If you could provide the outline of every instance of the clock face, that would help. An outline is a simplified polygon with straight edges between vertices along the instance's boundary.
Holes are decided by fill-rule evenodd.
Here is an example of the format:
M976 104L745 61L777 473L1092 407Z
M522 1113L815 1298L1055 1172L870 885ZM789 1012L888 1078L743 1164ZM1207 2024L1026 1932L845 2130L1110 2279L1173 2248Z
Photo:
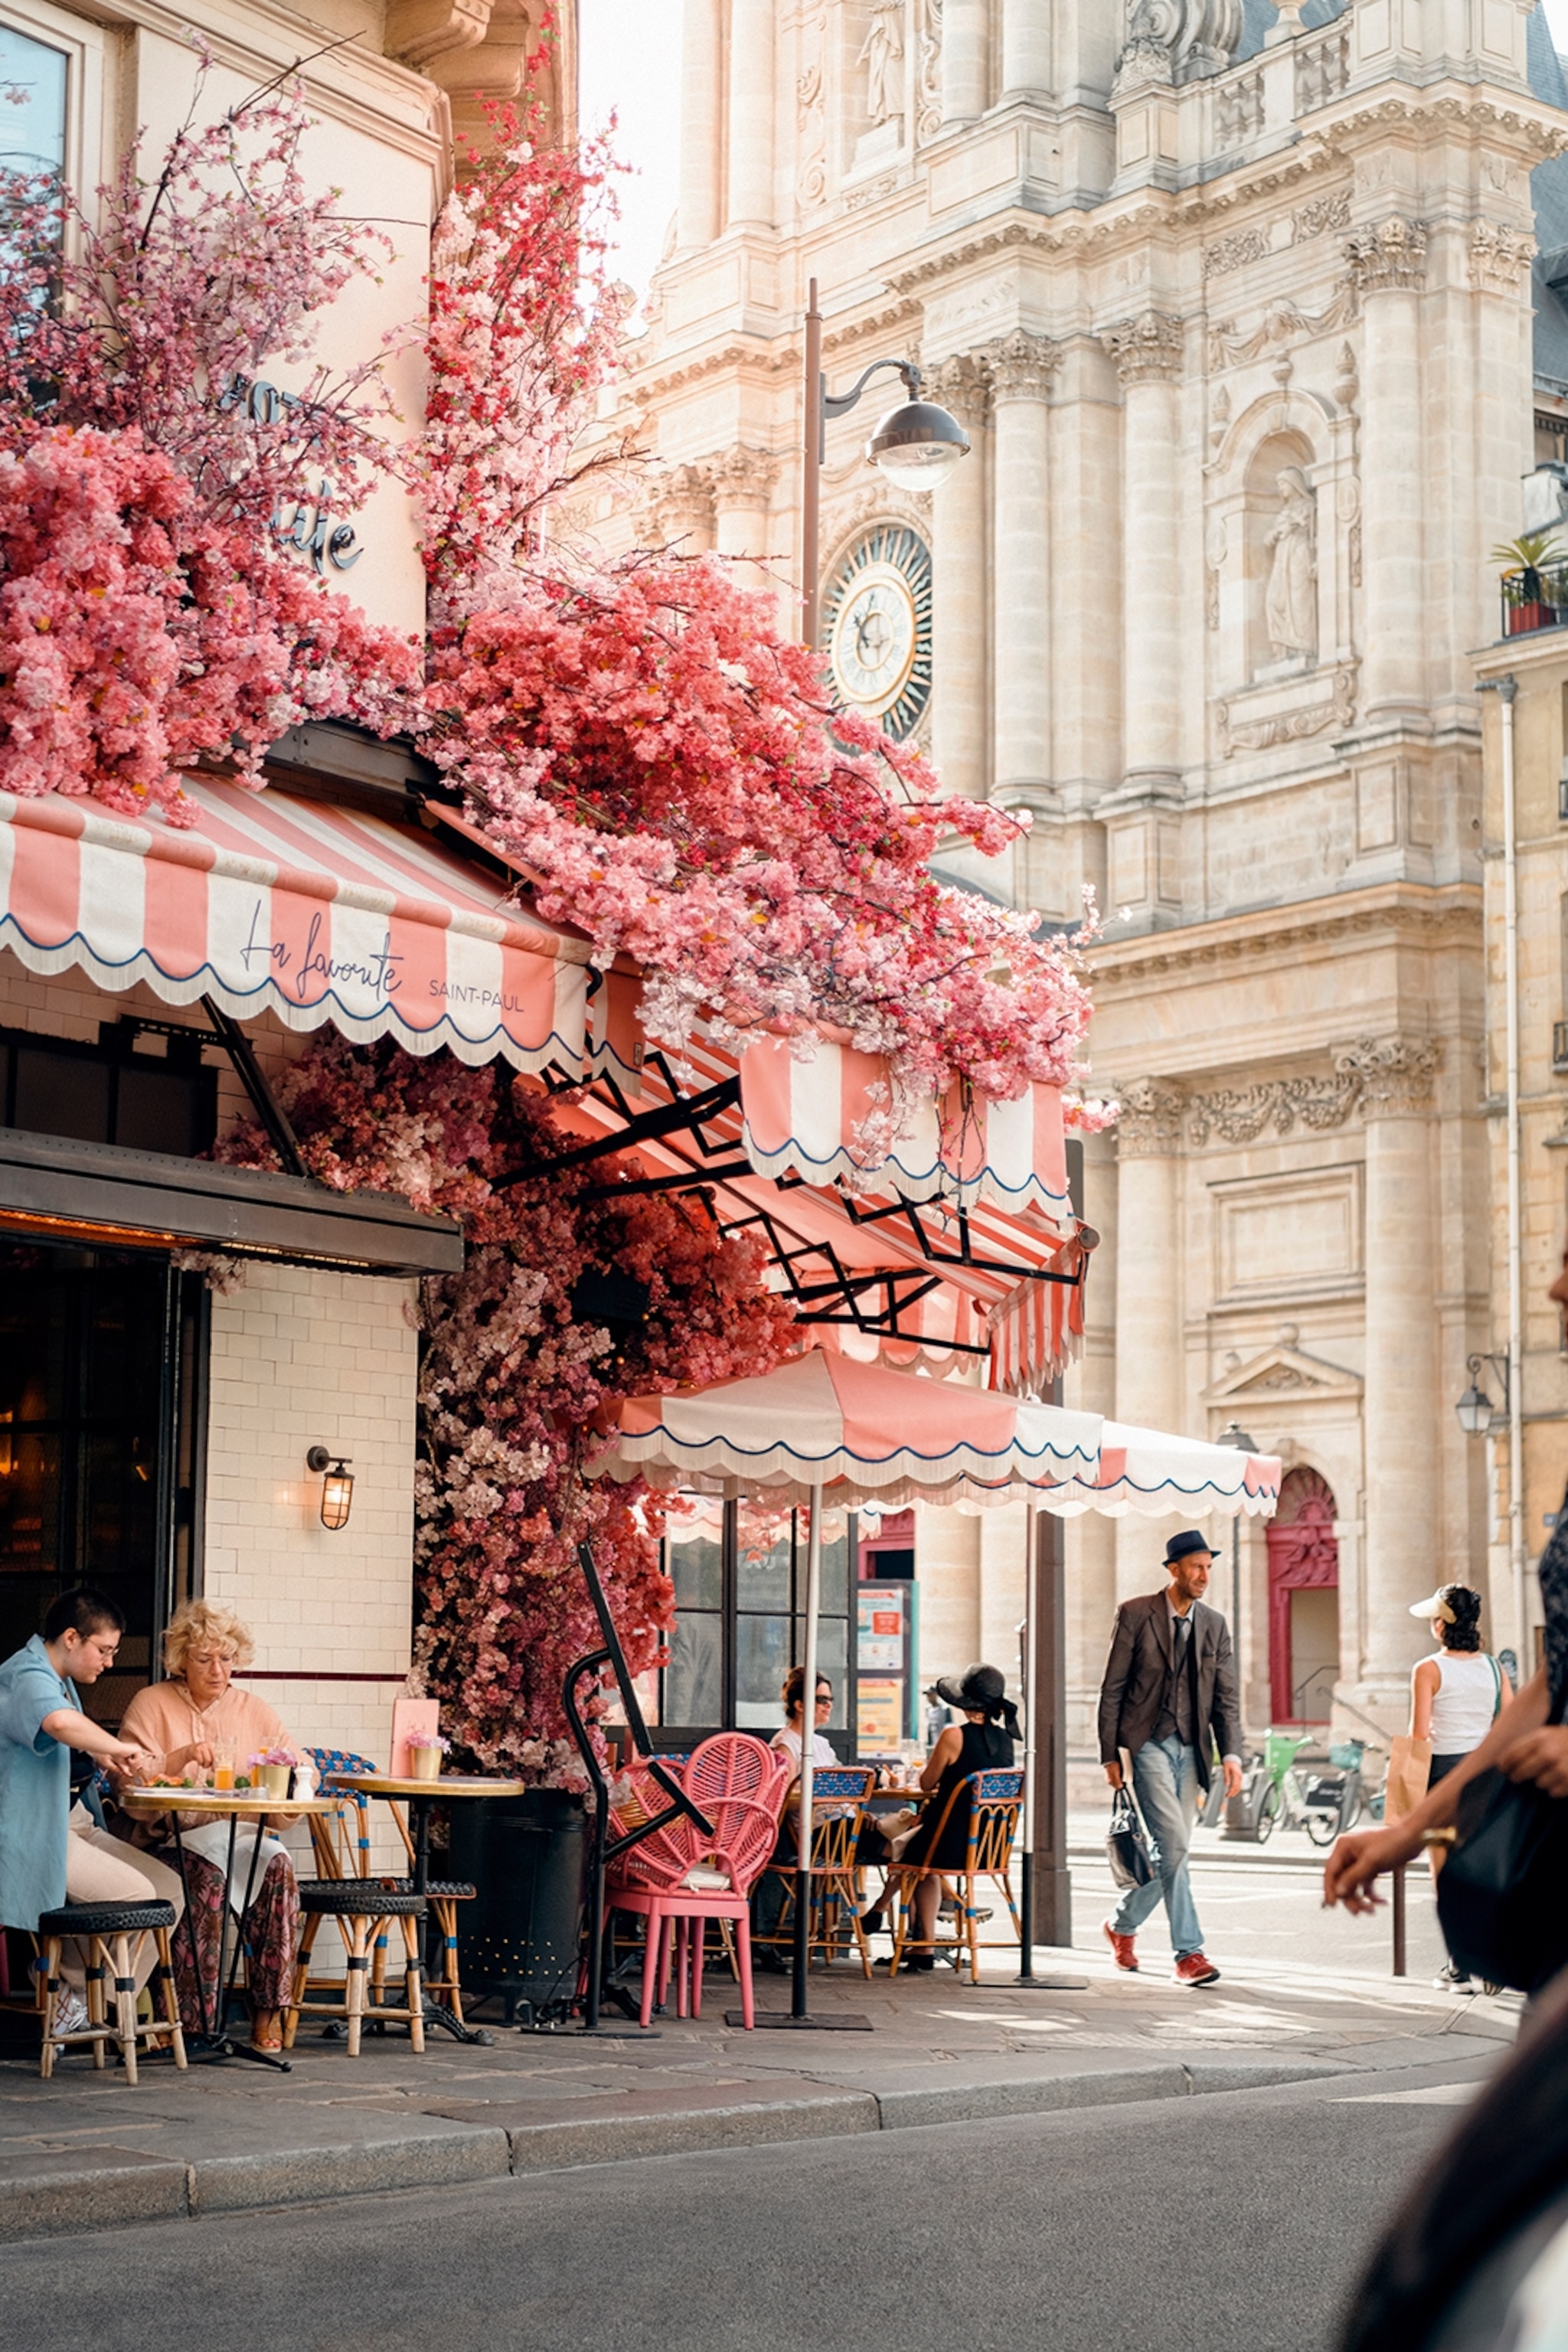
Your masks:
M931 555L922 540L905 525L877 527L858 543L841 565L827 597L826 636L833 681L841 702L881 721L889 736L901 740L912 731L928 706L931 685Z

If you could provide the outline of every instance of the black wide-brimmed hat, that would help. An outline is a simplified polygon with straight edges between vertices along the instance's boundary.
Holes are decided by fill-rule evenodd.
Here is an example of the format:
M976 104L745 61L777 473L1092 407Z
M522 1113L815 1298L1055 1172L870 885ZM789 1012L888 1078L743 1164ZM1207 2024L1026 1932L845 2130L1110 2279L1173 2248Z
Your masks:
M990 1720L1001 1717L1011 1737L1018 1738L1018 1720L1016 1706L1005 1696L1005 1680L999 1669L982 1662L969 1666L962 1677L939 1677L933 1687L936 1696L949 1706L963 1711L984 1712Z
M1214 1547L1210 1539L1199 1530L1186 1529L1170 1537L1165 1547L1164 1562L1169 1565L1199 1551L1213 1555Z

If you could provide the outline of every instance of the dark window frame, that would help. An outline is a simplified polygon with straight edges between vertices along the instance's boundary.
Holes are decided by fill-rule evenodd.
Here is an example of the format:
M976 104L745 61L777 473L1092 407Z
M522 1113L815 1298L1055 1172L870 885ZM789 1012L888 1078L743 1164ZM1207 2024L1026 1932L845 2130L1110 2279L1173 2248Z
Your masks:
M122 1080L126 1073L172 1074L184 1081L190 1096L190 1150L174 1156L198 1158L210 1150L216 1135L218 1070L203 1060L204 1048L221 1047L221 1041L201 1030L138 1014L101 1023L97 1042L63 1038L41 1032L0 1026L0 1125L22 1132L43 1134L65 1133L68 1139L102 1142L118 1148L152 1149L144 1142L123 1143ZM73 1129L62 1130L18 1117L18 1095L25 1055L100 1068L106 1073L104 1134L82 1137ZM142 1050L139 1040L153 1034L167 1041L163 1054Z

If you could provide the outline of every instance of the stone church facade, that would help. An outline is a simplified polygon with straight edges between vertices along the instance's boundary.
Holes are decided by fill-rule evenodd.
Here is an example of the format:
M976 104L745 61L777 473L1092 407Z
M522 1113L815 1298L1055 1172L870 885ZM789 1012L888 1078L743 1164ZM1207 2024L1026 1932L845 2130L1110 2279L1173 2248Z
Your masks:
M647 494L657 537L755 560L788 600L798 593L802 311L818 280L828 389L842 391L876 358L911 358L970 431L973 454L930 497L886 488L860 455L879 400L828 427L823 499L824 606L855 615L858 567L930 582L911 605L931 681L897 706L951 787L1032 814L1013 862L954 876L1070 925L1089 885L1099 900L1093 1072L1122 1102L1119 1128L1088 1146L1084 1212L1103 1236L1091 1270L1090 1341L1067 1397L1124 1420L1215 1437L1235 1421L1293 1470L1279 1527L1242 1531L1238 1563L1247 1716L1402 1728L1409 1664L1424 1644L1407 1605L1443 1577L1487 1573L1486 1462L1454 1418L1468 1354L1489 1346L1479 718L1469 655L1498 634L1492 545L1520 529L1520 477L1532 463L1532 176L1568 139L1556 55L1527 0L686 0L680 205L626 394L658 457ZM927 1664L1016 1651L1018 1535L931 1515L921 1542ZM1081 1520L1068 1529L1075 1734L1083 1738L1114 1601L1155 1582L1163 1523ZM1499 1586L1492 1636L1518 1642L1510 1591Z

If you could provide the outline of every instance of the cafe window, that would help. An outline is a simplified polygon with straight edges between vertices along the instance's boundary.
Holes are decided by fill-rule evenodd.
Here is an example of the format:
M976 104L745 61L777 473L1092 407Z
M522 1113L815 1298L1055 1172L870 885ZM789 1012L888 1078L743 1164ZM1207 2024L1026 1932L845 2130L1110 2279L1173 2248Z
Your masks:
M90 1581L119 1603L127 1622L115 1672L82 1691L84 1706L98 1719L116 1725L134 1691L152 1679L157 1641L173 1608L197 1589L206 1334L206 1292L199 1277L183 1274L163 1256L0 1243L0 1656L9 1655L37 1631L52 1598L73 1584Z
M791 1666L802 1659L809 1519L806 1510L687 1496L672 1509L666 1533L665 1565L675 1585L677 1617L659 1692L660 1744L668 1747L721 1728L750 1729L769 1736L784 1723L779 1690ZM848 1632L854 1526L852 1516L825 1514L817 1663L833 1685L834 1704L827 1728L836 1747L852 1753L848 1727L854 1720Z
M216 1134L217 1072L205 1066L201 1055L216 1041L179 1024L130 1017L102 1024L99 1044L82 1044L20 1031L0 1029L0 1124L17 1129L184 1157L197 1157L208 1149Z

